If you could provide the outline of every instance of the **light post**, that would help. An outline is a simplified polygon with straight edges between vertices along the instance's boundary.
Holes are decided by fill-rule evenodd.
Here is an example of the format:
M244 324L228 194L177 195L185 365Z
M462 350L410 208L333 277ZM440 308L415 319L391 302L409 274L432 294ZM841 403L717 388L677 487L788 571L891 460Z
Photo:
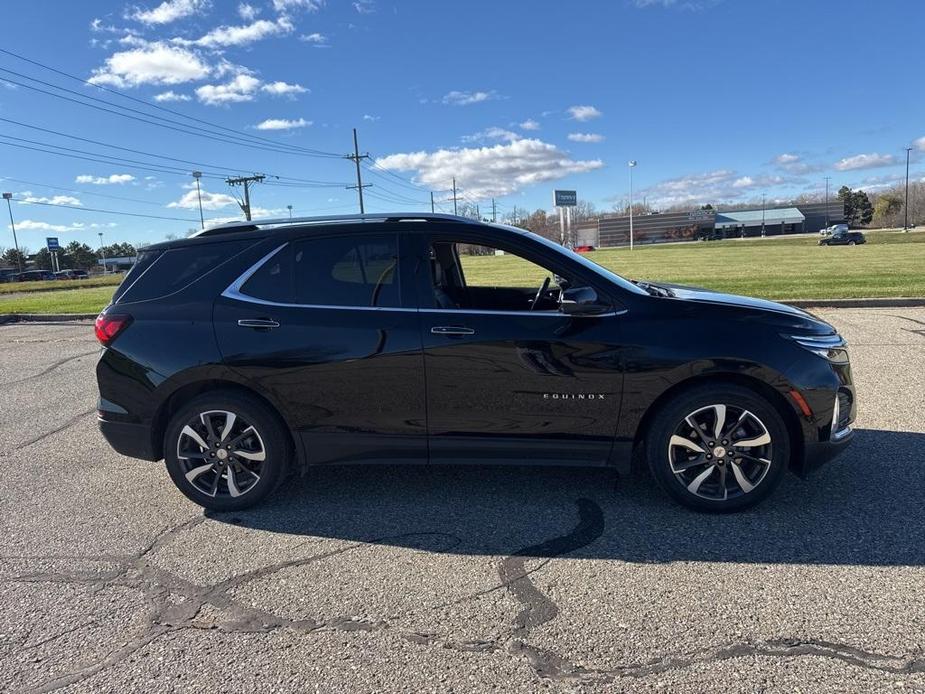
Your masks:
M100 239L100 252L102 261L103 269L103 274L106 275L106 260L105 253L103 245L103 232L97 232Z
M204 229L204 223L202 203L201 195L200 180L202 173L201 171L193 171L191 175L195 178L199 208L200 217L201 225L201 229Z
M762 217L761 236L764 237L766 236L765 220L766 204L766 194L762 193Z
M637 165L637 160L631 160L628 162L630 191L629 198L630 222L630 229L629 233L630 241L630 250L632 251L634 247L633 209L633 170Z
M829 183L830 177L825 177L825 228L829 228L829 218L828 197Z
M288 211L290 222L292 219L292 212L293 206L290 204L286 206Z
M12 232L14 240L14 248L15 246L19 272L23 273L22 256L18 244L11 206L12 193L5 192L1 195L7 201L11 225Z
M909 220L908 216L909 206L909 167L911 148L907 147L906 150L907 154L906 161L905 197L904 212L904 225L903 229L906 233L909 228Z

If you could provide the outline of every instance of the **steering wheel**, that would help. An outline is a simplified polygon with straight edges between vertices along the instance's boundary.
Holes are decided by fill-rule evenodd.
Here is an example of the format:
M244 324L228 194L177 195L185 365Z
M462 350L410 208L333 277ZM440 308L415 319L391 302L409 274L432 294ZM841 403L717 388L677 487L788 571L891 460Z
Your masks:
M540 299L549 287L551 281L549 276L547 276L540 287L534 298L530 304L529 310L532 311L534 310Z

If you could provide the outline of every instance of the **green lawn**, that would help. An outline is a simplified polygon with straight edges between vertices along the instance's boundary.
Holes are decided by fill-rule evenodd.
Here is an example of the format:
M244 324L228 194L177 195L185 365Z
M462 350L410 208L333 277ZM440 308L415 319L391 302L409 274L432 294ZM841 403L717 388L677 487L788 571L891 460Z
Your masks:
M20 282L0 284L0 295L11 293L53 291L59 291L76 288L84 288L106 286L112 287L118 285L124 276L123 274L112 274L95 276L84 280L60 280L29 282Z
M589 258L626 277L694 285L729 292L781 300L886 297L925 297L925 232L906 233L879 231L867 233L868 244L852 247L818 247L818 237L779 238L680 243L638 247L632 252L625 248L607 249L588 253ZM5 295L13 285L0 285L0 313L96 313L108 303L121 276L98 278L105 286L89 286L96 281L34 283L49 285L44 291L18 292ZM463 256L463 266L470 283L484 285L537 286L545 273L512 256Z

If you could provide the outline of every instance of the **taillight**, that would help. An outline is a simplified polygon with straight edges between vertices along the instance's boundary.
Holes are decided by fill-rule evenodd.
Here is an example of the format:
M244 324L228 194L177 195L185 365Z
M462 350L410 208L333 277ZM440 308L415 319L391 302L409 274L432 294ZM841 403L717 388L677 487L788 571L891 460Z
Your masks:
M99 342L104 346L108 346L132 321L132 317L128 315L108 314L104 312L99 315L95 322L95 335Z

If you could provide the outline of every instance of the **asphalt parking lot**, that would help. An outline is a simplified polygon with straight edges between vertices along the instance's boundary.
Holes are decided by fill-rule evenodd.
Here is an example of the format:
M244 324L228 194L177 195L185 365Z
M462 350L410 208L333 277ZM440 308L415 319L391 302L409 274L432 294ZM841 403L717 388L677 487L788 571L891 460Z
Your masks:
M0 690L13 692L490 691L925 691L925 309L817 310L849 337L860 402L858 433L849 454L804 481L789 476L769 502L748 513L720 517L695 514L670 504L644 472L619 481L606 470L503 468L332 468L313 470L254 511L207 515L176 492L161 464L121 458L107 446L96 429L94 363L98 350L89 325L18 324L0 327Z

